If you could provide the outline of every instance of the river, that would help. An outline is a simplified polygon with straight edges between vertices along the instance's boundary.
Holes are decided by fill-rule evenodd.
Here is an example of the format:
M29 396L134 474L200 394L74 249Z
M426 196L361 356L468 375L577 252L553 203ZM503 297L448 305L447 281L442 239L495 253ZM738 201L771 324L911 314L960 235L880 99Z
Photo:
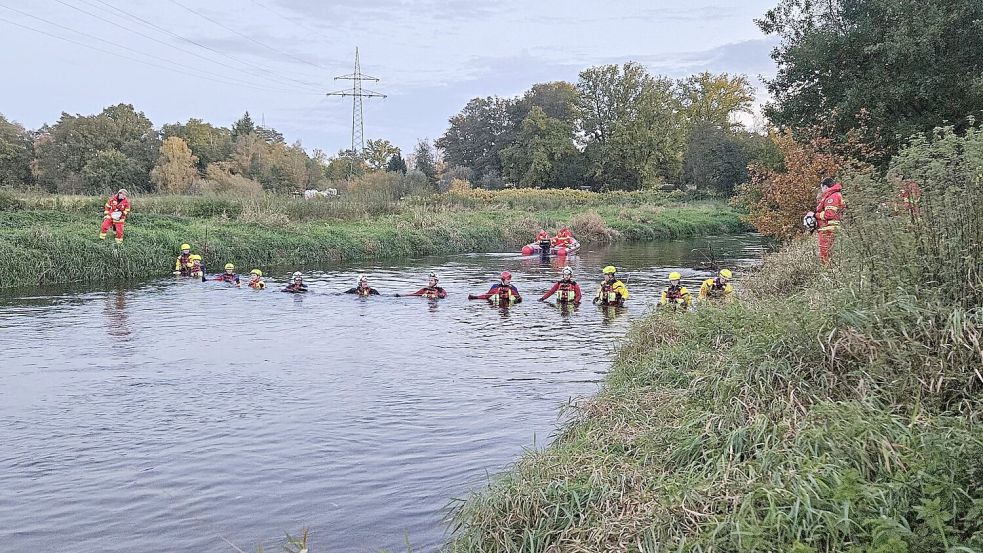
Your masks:
M433 551L447 538L444 520L449 502L479 488L528 448L548 445L563 403L598 391L618 340L659 294L668 270L680 270L692 291L708 273L700 269L709 239L594 248L568 260L587 295L594 291L602 265L615 264L626 275L632 298L625 310L606 311L587 303L572 311L534 301L558 276L560 264L509 254L481 254L332 267L305 273L312 293L294 296L276 291L293 268L272 271L270 289L262 291L168 278L121 287L0 295L0 550L67 552L94 551L254 552L260 544L275 552L285 533L312 529L312 552L400 550ZM764 243L758 236L712 238L714 257L737 272L758 262ZM467 293L483 293L502 269L510 269L526 301L506 311L466 299ZM422 287L430 270L437 272L450 297L440 301L390 296ZM335 293L352 286L359 273L386 296L362 299Z

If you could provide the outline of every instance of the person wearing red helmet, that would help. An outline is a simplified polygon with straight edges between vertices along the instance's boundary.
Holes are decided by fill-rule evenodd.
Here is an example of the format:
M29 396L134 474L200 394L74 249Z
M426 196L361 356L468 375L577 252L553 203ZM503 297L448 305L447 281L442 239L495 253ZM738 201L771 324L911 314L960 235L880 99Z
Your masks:
M508 271L503 271L500 275L500 282L493 284L487 293L478 295L470 294L467 299L472 300L480 299L488 301L493 304L501 306L506 306L520 303L522 299L517 288L511 284L512 274Z

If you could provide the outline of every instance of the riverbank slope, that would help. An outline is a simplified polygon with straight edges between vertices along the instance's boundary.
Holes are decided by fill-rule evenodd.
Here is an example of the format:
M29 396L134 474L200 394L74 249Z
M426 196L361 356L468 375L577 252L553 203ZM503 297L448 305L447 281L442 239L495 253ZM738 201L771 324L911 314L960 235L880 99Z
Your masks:
M877 197L852 197L853 220L838 240L834 267L819 267L813 237L767 257L762 269L738 284L741 298L731 306L706 306L691 314L654 314L637 323L622 346L601 394L580 404L551 447L530 452L486 488L456 506L453 537L446 550L458 552L734 552L857 553L983 551L983 293L983 193L977 184L949 188L926 179L920 217L879 213Z
M587 244L623 240L634 241L733 233L749 230L736 211L720 201L683 202L659 193L623 193L601 194L572 191L514 191L499 192L473 191L384 202L355 202L342 198L304 199L263 197L246 199L180 196L150 196L133 198L134 208L127 223L125 241L118 247L111 238L101 242L97 236L102 217L102 198L5 194L0 200L0 223L6 230L7 254L0 259L1 287L20 287L75 282L88 282L170 275L180 244L188 241L214 271L230 261L243 271L258 267L315 265L343 260L414 257L445 253L508 251L531 241L539 227L555 231L561 225L569 225L577 237Z

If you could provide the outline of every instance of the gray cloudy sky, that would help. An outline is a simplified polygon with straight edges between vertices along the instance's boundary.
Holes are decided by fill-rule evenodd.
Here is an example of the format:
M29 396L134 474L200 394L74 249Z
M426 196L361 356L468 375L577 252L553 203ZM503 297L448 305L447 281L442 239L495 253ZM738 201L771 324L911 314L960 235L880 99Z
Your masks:
M776 0L665 0L661 2L556 0L477 2L459 0L0 0L0 62L5 80L0 88L0 113L32 129L57 119L62 112L90 114L117 102L133 103L158 125L196 117L227 126L246 110L295 141L333 153L350 145L351 101L323 96L347 84L332 77L350 72L355 45L360 48L363 72L383 80L365 85L390 97L365 102L366 138L388 138L407 151L419 137L435 138L444 132L448 118L474 96L518 95L534 83L560 79L575 81L580 70L591 65L636 60L656 73L679 77L703 70L770 75L775 69L768 55L774 41L761 35L754 23Z

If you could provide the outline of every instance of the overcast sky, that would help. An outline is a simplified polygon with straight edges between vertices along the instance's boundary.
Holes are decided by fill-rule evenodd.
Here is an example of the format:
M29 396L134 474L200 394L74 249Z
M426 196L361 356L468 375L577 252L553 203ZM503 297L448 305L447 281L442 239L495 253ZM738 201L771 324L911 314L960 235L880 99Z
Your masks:
M493 2L455 0L0 0L0 113L32 129L56 121L62 112L91 114L118 102L132 103L158 126L197 117L227 127L247 109L255 120L282 131L290 143L299 139L308 150L319 148L331 154L350 145L351 101L323 95L351 84L332 77L351 73L355 46L360 48L363 72L382 80L364 85L389 97L365 101L365 138L387 138L408 151L420 137L436 138L446 129L447 120L473 96L516 96L535 83L561 79L575 82L579 71L591 65L638 61L652 72L677 77L704 71L773 75L774 66L768 55L775 41L762 35L753 22L777 0L665 0L661 2L617 0L500 0Z

